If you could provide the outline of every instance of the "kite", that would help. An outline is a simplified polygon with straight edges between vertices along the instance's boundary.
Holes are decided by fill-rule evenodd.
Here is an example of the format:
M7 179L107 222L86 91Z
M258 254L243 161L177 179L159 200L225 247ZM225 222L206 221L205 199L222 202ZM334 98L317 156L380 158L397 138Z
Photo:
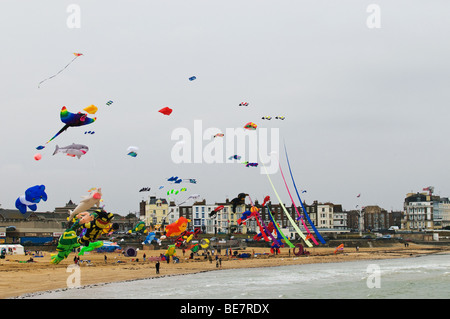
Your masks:
M134 146L129 146L131 147L128 147L127 151L128 153L126 154L132 157L136 157L137 155L138 149L139 151L138 147Z
M146 233L147 231L146 227L145 222L141 221L139 221L132 229L128 231L129 234L134 233Z
M69 210L70 215L68 219L70 223L74 217L75 216L82 212L86 211L95 205L98 207L102 196L101 188L97 188L99 189L91 189L88 196L84 196L83 198L76 208L72 211Z
M225 135L222 133L218 133L214 135L214 138L218 137L222 137Z
M196 179L185 179L183 180L187 180L191 183L196 184L197 183Z
M25 194L18 197L15 203L15 207L23 214L27 213L27 208L33 211L37 211L37 204L42 200L47 202L47 195L45 192L45 185L36 185L25 190Z
M85 252L88 252L101 247L103 246L103 242L101 241L91 242L88 246L85 246L81 248L79 253L77 254L80 256L84 255Z
M95 134L95 131L85 131L84 135L85 134Z
M108 100L110 101L106 102L106 106L107 104L108 106L112 104L114 102L112 100Z
M258 163L252 163L247 161L247 162L242 163L246 165L246 167L257 167L258 165Z
M41 159L42 157L43 156L39 153L37 153L34 155L34 159L37 161Z
M337 247L336 248L334 252L335 255L338 251L343 251L344 249L344 244L341 244Z
M256 130L257 126L256 124L252 122L248 122L244 127L245 129L252 130Z
M180 192L187 191L187 188L181 188L180 190L176 190L174 189L167 191L167 195L175 194L176 195Z
M278 116L274 118L277 119L283 120L286 118L283 116Z
M310 218L302 201L297 189L293 176L289 161L288 156L286 145L284 145L286 157L287 162L290 174L294 187L295 190L303 211L308 221L315 233L317 237L322 244L325 244L326 242L321 235ZM306 192L305 190L301 193Z
M232 209L233 213L236 213L236 208L238 205L242 205L245 204L245 197L249 195L244 193L239 193L237 197L232 200L231 201L232 205Z
M158 242L160 244L161 244L161 240L160 239L156 239L156 235L155 232L150 232L147 236L143 243L144 244L152 244L150 243L154 240Z
M189 81L192 81L196 79L196 76L191 76L193 77L189 77Z
M224 208L224 207L225 206L221 205L217 207L213 210L213 211L209 213L209 217L215 217L218 212Z
M85 111L90 114L95 114L97 112L98 108L94 105L91 105L83 109Z
M189 196L186 200L178 204L179 207L180 205L185 203L186 202L191 199L196 199L200 197L200 196L199 194L196 194Z
M69 156L74 157L78 157L78 159L80 159L82 155L86 154L89 149L86 145L72 143L74 144L68 146L62 147L58 147L60 146L56 145L55 150L53 154L54 155L58 153L66 153L68 157Z
M171 114L173 110L172 109L168 107L165 107L161 109L160 108L159 112L165 115L169 115Z
M186 231L187 225L190 221L191 220L184 218L186 217L180 217L177 221L165 227L166 236L169 237L173 236L177 236Z
M241 158L241 156L237 155L232 155L234 156L231 156L227 159L231 160L233 159L240 160Z
M176 256L176 254L175 245L169 245L167 251L166 249L165 255L166 257L175 256Z
M247 106L250 104L247 102L242 102L238 105L241 106Z
M45 143L47 144L59 135L70 127L81 126L87 125L92 123L96 121L96 118L89 118L88 119L87 114L79 112L77 113L73 113L69 112L65 106L63 106L60 113L60 118L63 123L65 123L65 126L48 141ZM39 150L45 148L45 146L39 146L35 148Z
M265 116L261 118L264 120L271 120L272 117L270 116Z
M75 61L78 57L84 55L81 53L73 53L75 56L67 65L55 74L43 80L38 84L38 88L40 88L40 85L44 82L58 75L59 74L68 67L71 63Z
M151 188L149 187L144 187L140 189L139 192L143 192L150 191Z
M177 184L181 183L182 181L182 179L177 177L178 176L172 176L171 178L167 179L168 181L173 182Z

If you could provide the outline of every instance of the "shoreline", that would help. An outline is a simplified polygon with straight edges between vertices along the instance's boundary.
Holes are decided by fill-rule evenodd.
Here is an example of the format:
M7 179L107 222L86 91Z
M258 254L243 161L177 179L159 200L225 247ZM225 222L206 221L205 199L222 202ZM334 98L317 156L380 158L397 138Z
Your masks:
M390 246L371 248L361 248L357 251L353 248L344 248L343 252L334 254L334 248L322 247L309 248L310 256L296 256L291 252L289 257L289 248L282 248L280 254L276 256L270 255L270 248L258 248L248 247L240 252L259 254L256 258L230 258L223 255L219 255L222 259L221 267L216 267L216 262L203 259L203 256L196 257L196 260L188 260L187 256L177 255L180 259L180 263L172 263L168 264L164 261L160 262L160 274L156 274L154 261L149 261L148 257L154 257L165 252L165 249L155 250L140 250L135 258L124 257L116 253L97 253L93 252L88 255L80 256L80 260L90 260L90 264L85 262L81 263L79 267L81 280L80 285L74 288L68 288L67 281L72 272L68 267L74 264L73 257L77 254L73 253L58 265L50 264L50 253L44 253L44 257L34 258L36 262L30 263L23 263L31 256L7 256L6 260L0 260L0 299L21 299L55 291L61 291L69 289L82 289L112 283L161 278L219 270L243 268L256 268L317 263L326 263L415 257L439 253L450 253L450 246L419 245L411 244L408 248L401 244L394 244ZM143 253L147 255L147 260L143 261ZM106 254L108 261L103 260Z

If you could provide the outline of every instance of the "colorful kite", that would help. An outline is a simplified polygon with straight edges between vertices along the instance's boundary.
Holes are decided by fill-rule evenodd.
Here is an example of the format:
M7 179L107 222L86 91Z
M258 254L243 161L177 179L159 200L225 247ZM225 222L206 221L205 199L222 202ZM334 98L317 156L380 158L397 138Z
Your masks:
M171 114L173 110L172 109L168 107L165 107L161 109L160 108L159 112L165 115L169 115Z
M128 153L126 154L132 157L136 157L137 155L137 151L138 153L139 148L135 146L130 146L131 147L128 147L127 151Z
M278 116L274 118L277 119L283 120L286 118L283 116Z
M69 112L65 106L63 106L60 113L60 118L63 123L65 123L65 126L48 141L45 143L47 144L59 135L70 127L82 126L90 124L96 121L96 118L89 118L88 119L87 114L79 112L77 113L73 113ZM39 150L44 148L46 147L41 145L35 148Z
M248 122L244 127L245 129L252 130L256 130L257 126L256 124L252 122Z
M246 165L246 167L257 167L258 165L258 163L252 163L247 161L247 162L242 163Z
M273 118L269 116L265 116L261 118L264 120L270 120Z
M38 85L38 88L40 88L40 85L44 82L58 75L59 74L68 67L71 63L75 61L78 57L84 55L81 53L73 53L75 56L67 65L55 74L46 79L42 80Z
M213 211L209 213L209 217L215 217L216 215L220 210L224 209L224 207L225 206L221 205L217 207L213 210Z
M247 106L250 104L247 102L242 102L238 105L241 106Z
M98 109L95 105L91 105L83 109L85 111L90 114L95 114L98 110Z
M241 158L241 156L237 155L232 155L234 156L231 156L227 159L231 160L233 159L240 160Z
M110 106L113 102L112 100L108 100L110 101L106 102L106 105Z
M344 249L344 244L341 244L337 247L336 248L334 252L335 255L338 251L343 251Z
M186 217L180 217L177 221L165 227L166 236L169 237L173 236L177 236L186 231L187 227L187 225L190 221L191 220L184 218Z
M214 135L214 138L218 137L222 137L225 135L222 133L218 133Z

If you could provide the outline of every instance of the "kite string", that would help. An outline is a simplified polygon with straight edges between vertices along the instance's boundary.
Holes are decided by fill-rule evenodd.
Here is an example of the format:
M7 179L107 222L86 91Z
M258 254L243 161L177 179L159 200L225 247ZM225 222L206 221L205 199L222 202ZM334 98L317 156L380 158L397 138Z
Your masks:
M265 166L263 162L262 162L266 175L277 198L285 214L288 218L293 227L299 235L309 247L312 247L312 245L303 233L296 224L295 222L290 215L282 202L282 201L277 192L272 182Z
M291 169L290 164L288 157L286 145L284 145L286 157L290 174L296 193L302 207L304 213L307 219L314 231L317 236L322 244L323 244L327 243L325 241L318 230L316 228L314 224L307 213L302 201L295 183Z
M59 74L69 66L75 59L79 57L77 54L69 63L55 74L45 79L40 82L39 81L38 88L40 88L40 85L44 82L58 75Z
M310 231L307 226L303 218L299 212L290 192L287 184L280 164L279 163L279 168L284 182L288 193L292 203L296 211L302 222L304 227L310 236L310 237L317 246L318 244L318 243L314 237L314 236L311 235Z
M257 210L256 212L257 222L260 228L262 236L263 236L266 241L269 241L269 239L266 235L265 233L266 231L274 242L278 242L275 237L271 234L266 225L263 219ZM252 199L251 199L250 195L246 195L248 196L251 203L251 206L256 208L253 203ZM258 220L258 219L261 220L261 225ZM262 223L262 228L261 226Z

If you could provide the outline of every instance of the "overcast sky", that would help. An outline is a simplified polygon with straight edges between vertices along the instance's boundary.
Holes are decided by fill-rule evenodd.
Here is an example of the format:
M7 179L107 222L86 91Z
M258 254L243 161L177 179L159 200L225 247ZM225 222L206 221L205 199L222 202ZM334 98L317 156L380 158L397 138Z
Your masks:
M29 186L45 184L49 201L38 204L38 211L52 211L70 199L78 203L91 187L102 187L105 210L124 215L139 210L139 202L151 195L164 197L166 190L176 187L165 180L172 176L197 179L197 184L182 183L188 190L174 197L179 202L193 194L199 194L209 203L231 199L241 192L249 193L253 200L269 195L274 203L278 202L266 176L260 169L240 164L247 156L236 163L175 163L171 154L175 143L171 133L186 129L194 136L194 120L201 121L204 133L208 128L228 129L241 128L249 121L257 124L256 136L266 127L270 135L277 128L279 135L277 151L290 190L294 195L283 147L285 142L296 183L308 205L314 200L339 204L349 211L357 206L378 205L388 210L401 210L406 194L434 185L436 195L450 196L449 148L450 46L448 40L450 3L444 0L424 1L344 1L187 0L155 1L4 1L0 2L1 57L0 62L1 111L0 124L0 203L2 208L14 208L15 201ZM63 125L58 116L63 105L75 113L92 104L98 106L97 121L89 126L70 128L38 151L34 147L45 144ZM90 151L80 159L53 153L55 146L66 146L73 143L86 144ZM283 202L291 203L279 171L270 176ZM372 13L366 11L370 4L378 4L380 28L369 28L367 22ZM38 83L61 70L73 57L74 51L84 54L58 75L38 87ZM72 3L80 9L79 27L70 24L76 12L67 10ZM138 157L127 156L127 147L139 146ZM157 111L166 106L174 110L169 117ZM43 158L38 162L32 157L39 152ZM151 192L138 192L143 187L152 187ZM83 133L88 130L96 131L92 136ZM244 101L250 104L246 107L237 106ZM272 116L272 120L262 120L262 116ZM203 149L212 141L204 140ZM274 119L285 115L284 121Z

